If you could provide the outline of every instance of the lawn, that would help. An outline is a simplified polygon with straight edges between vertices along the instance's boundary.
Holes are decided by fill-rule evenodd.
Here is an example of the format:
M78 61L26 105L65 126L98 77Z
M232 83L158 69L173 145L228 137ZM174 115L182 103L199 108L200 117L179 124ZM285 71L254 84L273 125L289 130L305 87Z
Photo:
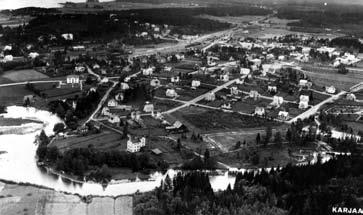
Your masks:
M241 115L237 113L228 113L220 111L207 111L200 114L196 114L192 113L184 115L183 118L196 127L206 132L209 131L223 130L230 129L247 128L263 126L270 124L271 125L276 124L276 122L270 121L265 120L260 118Z
M26 89L24 85L16 85L18 86L13 86L1 87L0 90L0 105L3 106L19 105L23 105L23 100L24 96L33 94L32 92Z
M254 146L257 134L260 133L260 135L265 135L266 128L264 127L257 127L255 128L251 128L240 130L223 132L213 133L204 134L203 136L205 140L218 148L223 152L226 152L235 150L236 143L239 141L242 143L246 140L247 146ZM273 134L278 131L280 131L283 137L285 135L287 128L286 124L281 126L275 127L274 126L273 133Z
M314 85L316 85L319 87L331 86L332 85L341 90L349 90L349 88L363 81L363 73L359 71L350 71L346 74L339 74L336 70L332 68L331 70L327 69L305 68L303 69L308 69L307 75L309 76L311 80L313 80Z
M102 133L83 136L72 137L61 139L57 139L50 144L49 146L55 146L60 150L62 151L69 150L76 148L87 148L91 146L92 146L96 149L104 151L117 150L126 150L126 140L121 140L121 135L114 132L107 130L105 130L101 132Z
M49 78L49 77L43 74L32 69L29 69L25 70L21 70L13 71L15 70L5 72L1 77L9 80L14 82L18 82L34 80L38 80L45 79Z

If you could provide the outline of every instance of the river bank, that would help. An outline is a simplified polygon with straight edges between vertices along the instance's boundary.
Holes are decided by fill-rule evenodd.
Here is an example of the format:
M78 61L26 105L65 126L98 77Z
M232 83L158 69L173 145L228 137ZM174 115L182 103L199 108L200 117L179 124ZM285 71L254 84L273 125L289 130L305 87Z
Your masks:
M116 197L116 196L133 194L137 192L148 192L160 186L162 180L168 175L172 179L179 171L170 168L167 172L154 172L150 174L148 180L115 180L106 185L89 181L86 182L70 178L61 174L54 174L54 172L45 170L37 166L35 156L38 146L33 142L42 129L50 137L53 133L53 126L61 121L58 117L46 111L22 107L12 106L8 108L8 113L2 115L3 117L29 119L36 119L43 122L43 126L36 131L23 134L18 134L0 135L0 150L7 153L1 154L0 165L0 179L13 182L13 183L40 186L43 188L49 188L60 192L82 196L101 196ZM262 169L231 169L231 172L220 170L212 172L209 178L212 187L214 191L227 189L228 185L234 186L235 176L232 172L241 171L254 171Z

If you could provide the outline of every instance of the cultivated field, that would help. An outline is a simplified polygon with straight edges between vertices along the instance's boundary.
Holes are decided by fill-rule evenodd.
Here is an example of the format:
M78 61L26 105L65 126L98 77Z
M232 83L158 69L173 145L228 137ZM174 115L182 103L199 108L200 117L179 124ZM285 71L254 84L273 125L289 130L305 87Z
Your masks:
M28 215L78 215L82 214L95 215L105 214L110 215L122 214L123 215L133 215L132 209L133 199L131 196L122 196L115 199L108 197L94 197L90 203L83 202L80 197L72 195L68 195L46 189L42 189L30 186L13 185L7 184L0 184L0 209L0 214L7 215L19 214ZM3 189L1 189L3 185Z
M72 137L64 139L58 139L54 141L49 145L58 147L58 149L63 150L68 150L76 148L86 148L90 146L91 145L95 148L101 150L107 151L108 150L125 150L126 148L126 140L121 140L121 135L114 132L105 130L105 131L101 132L103 133L84 136Z
M363 72L361 71L350 71L346 74L339 74L336 69L330 68L332 69L323 68L319 68L305 67L303 68L308 71L306 73L313 81L314 79L314 84L322 87L334 85L337 88L343 90L349 90L349 88L363 81Z
M6 106L17 105L23 105L23 97L27 95L31 95L34 94L30 91L26 89L24 85L20 85L16 86L2 87L0 89L0 105Z
M49 78L49 77L43 74L32 69L28 69L26 70L8 71L3 74L2 77L14 82L18 82L34 80L46 79Z
M264 127L257 127L259 128L255 128L239 130L226 132L212 133L204 134L203 136L205 141L206 141L219 148L222 152L226 152L235 150L235 145L239 140L242 144L245 140L247 144L247 146L252 146L256 145L256 137L259 132L262 137L266 133ZM278 131L280 131L283 136L286 132L286 126L281 126L273 129L273 134Z

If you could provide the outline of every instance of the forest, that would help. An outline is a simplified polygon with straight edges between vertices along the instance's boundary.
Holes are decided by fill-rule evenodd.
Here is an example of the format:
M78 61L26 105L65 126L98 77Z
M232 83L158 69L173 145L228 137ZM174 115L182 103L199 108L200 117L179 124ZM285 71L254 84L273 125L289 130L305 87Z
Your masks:
M58 36L62 34L72 32L76 41L93 40L109 40L117 38L124 38L125 42L130 42L136 39L131 37L138 31L146 31L137 23L150 23L160 25L167 25L171 26L171 34L175 33L193 35L222 30L230 27L229 24L207 19L196 17L199 15L205 14L217 16L234 15L264 15L269 13L268 10L255 7L210 7L206 8L195 8L191 9L185 8L172 8L119 11L110 11L91 14L75 14L41 13L31 20L28 25L13 29L8 28L4 29L2 40L8 43L35 42L41 35L53 35ZM112 19L109 14L113 14Z
M332 206L357 208L362 207L363 185L363 175L362 157L348 157L338 156L323 164L319 161L315 164L303 166L295 166L289 165L283 168L278 168L269 172L263 170L256 174L253 172L237 173L234 187L229 185L225 191L213 192L207 173L200 172L186 173L180 173L173 179L166 177L160 187L149 193L135 195L134 212L137 215L151 214L155 215L180 214L230 215L257 214L271 215L286 214L300 215L313 214L331 214Z
M359 37L363 35L361 27L363 15L363 7L359 5L341 5L329 4L324 6L321 2L316 4L307 5L299 4L292 4L284 6L278 9L278 18L285 19L294 20L298 20L288 24L293 30L311 32L322 31L326 28L334 29L347 34L357 36Z

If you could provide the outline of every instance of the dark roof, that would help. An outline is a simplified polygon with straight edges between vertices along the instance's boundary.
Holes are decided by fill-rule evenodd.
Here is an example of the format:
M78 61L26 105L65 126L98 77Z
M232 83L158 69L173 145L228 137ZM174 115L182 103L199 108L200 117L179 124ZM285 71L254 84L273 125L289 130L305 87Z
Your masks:
M160 149L156 148L151 150L154 154L158 155L162 154L162 151Z

